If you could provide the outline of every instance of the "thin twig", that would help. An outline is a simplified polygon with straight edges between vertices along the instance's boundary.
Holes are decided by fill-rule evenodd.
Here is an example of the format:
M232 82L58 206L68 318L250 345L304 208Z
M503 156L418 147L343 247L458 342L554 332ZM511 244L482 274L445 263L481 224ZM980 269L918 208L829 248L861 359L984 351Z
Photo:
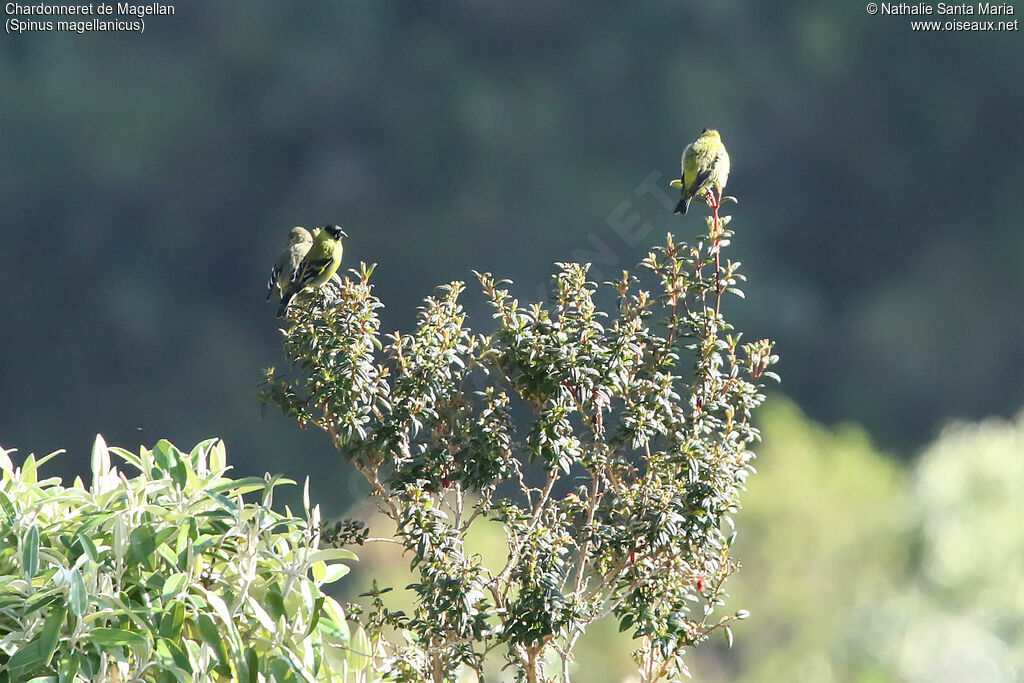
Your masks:
M362 539L362 544L377 542L384 543L389 543L399 545L405 545L400 541L396 540L392 538L374 537L370 537Z

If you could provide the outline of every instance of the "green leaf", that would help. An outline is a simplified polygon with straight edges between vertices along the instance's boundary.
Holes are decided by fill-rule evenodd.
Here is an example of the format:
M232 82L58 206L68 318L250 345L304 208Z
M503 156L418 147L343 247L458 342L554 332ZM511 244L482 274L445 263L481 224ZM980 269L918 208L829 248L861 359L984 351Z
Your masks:
M371 649L371 644L368 636L365 630L362 626L356 626L355 632L352 634L351 645L351 649L347 658L350 666L356 671L361 671L368 667L371 661L370 655Z
M41 458L37 459L36 464L37 469L43 465L50 460L67 452L63 449L59 449L52 452Z
M113 529L113 538L112 547L114 554L117 559L122 559L127 551L128 547L127 538L128 534L126 525L122 516L118 515L114 520Z
M281 657L277 657L270 666L270 679L278 683L297 683L298 680L288 661Z
M60 666L58 673L58 683L75 683L75 679L80 667L80 653L77 652L64 659Z
M160 638L157 642L157 653L165 657L169 656L176 666L190 676L193 674L193 668L188 655L183 648L181 643L179 643L177 638L172 639Z
M248 604L248 610L267 631L271 633L275 632L277 628L275 621L257 600L251 600Z
M320 585L324 585L332 583L342 578L350 573L351 568L343 564L334 564L326 567L324 574L318 582Z
M208 490L205 491L206 495L218 503L224 508L233 512L237 512L238 508L235 502L220 494Z
M215 648L221 644L221 639L219 631L215 623L208 614L203 613L198 616L198 623L200 634L205 642Z
M77 567L71 571L71 580L68 605L71 611L76 617L81 617L85 612L88 606L88 594L81 571Z
M37 526L33 524L28 530L25 535L23 546L23 568L26 579L30 581L34 578L38 570L39 534L39 530Z
M166 610L161 617L158 632L161 637L173 640L179 637L184 623L185 609L184 604L180 601L174 601Z
M310 624L305 633L308 636L316 627L320 618L325 600L325 596L321 596L316 598L312 612L312 618Z
M180 488L185 488L188 480L188 468L183 459L178 459L170 469L168 470L174 483Z
M187 550L189 540L196 540L198 527L196 519L190 516L178 529L174 550L176 554L180 555ZM184 569L187 567L178 567Z
M317 623L317 629L325 638L325 642L336 645L340 644L347 647L350 639L351 632L347 625L344 621L341 626L332 618L320 618Z
M210 646L216 654L220 665L218 670L224 673L230 670L230 662L226 646L214 621L208 614L203 613L198 616L199 630L204 642Z
M248 670L248 683L257 683L259 676L259 659L258 655L253 647L248 647L245 652L245 659Z
M267 612L276 620L285 615L286 613L283 597L280 592L280 587L275 584L270 586L265 594L263 599Z
M23 464L21 471L21 479L23 483L32 484L37 482L37 468L34 454L30 454Z
M99 477L106 475L110 470L111 466L108 448L102 436L97 433L94 443L91 456L91 468L94 481Z
M323 610L328 618L320 620L318 624L319 630L338 642L346 644L349 642L351 636L345 616L344 611L339 603L329 596L324 596Z
M164 556L169 558L168 561L175 562L175 553L167 543L173 537L179 532L178 526L171 525L160 530L156 533L154 541L158 551Z
M218 439L216 444L209 450L209 465L211 472L218 472L222 470L226 467L226 455L224 442L222 440Z
M108 450L132 465L141 472L148 474L144 468L144 464L141 457L122 448L116 447L109 447Z
M8 524L12 522L17 515L17 513L13 503L5 491L0 491L0 503L7 517Z
M182 454L175 446L165 439L161 439L155 445L153 449L153 454L156 464L163 470L168 471L178 464L182 458Z
M79 531L75 537L83 551L93 563L98 562L99 553L92 539L87 535Z
M309 558L310 562L320 561L329 562L337 560L349 560L358 561L358 557L350 550L343 548L327 548L312 553Z
M99 627L89 631L89 639L94 643L105 646L126 646L134 648L144 648L149 646L149 639L141 634L125 630L111 628Z
M267 483L262 477L246 477L241 479L226 481L211 487L206 490L216 493L226 494L232 496L243 495L254 491L266 489Z
M129 536L129 559L151 570L155 569L156 563L156 538L152 527L148 525L143 525L132 530Z
M211 438L198 443L190 452L188 456L194 470L202 476L206 476L209 469L208 458L208 454L214 444L220 440L216 438Z
M184 573L174 573L165 580L161 594L161 599L167 602L177 597L189 579L188 575Z
M59 587L53 587L34 593L29 599L22 601L22 613L26 615L30 615L34 612L45 608L56 602L62 600L64 591Z
M66 606L58 609L54 609L46 619L40 633L27 644L13 654L6 666L11 670L24 669L30 671L40 666L48 666L58 643L59 634L66 612Z

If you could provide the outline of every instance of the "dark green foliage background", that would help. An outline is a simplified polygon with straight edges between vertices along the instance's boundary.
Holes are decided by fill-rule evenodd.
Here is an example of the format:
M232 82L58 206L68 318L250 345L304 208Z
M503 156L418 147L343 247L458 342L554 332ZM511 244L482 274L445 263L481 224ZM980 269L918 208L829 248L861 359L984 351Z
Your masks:
M701 219L672 217L653 195L633 191L654 171L664 185L678 171L678 151L708 123L721 129L734 163L729 190L741 198L732 257L744 260L749 300L728 302L739 328L778 340L784 388L817 420L862 422L887 447L909 455L951 416L1011 415L1024 401L1024 229L1024 88L1024 52L1020 33L912 33L905 17L867 16L862 2L651 3L359 2L252 3L234 0L214 3L177 2L175 17L149 17L145 34L25 34L0 37L0 287L0 444L40 452L65 446L84 461L95 431L120 445L224 437L241 472L317 473L312 492L337 512L356 490L327 441L270 411L262 418L255 395L262 367L282 362L272 306L261 301L266 274L291 225L339 222L349 231L346 265L375 261L385 327L409 327L422 296L475 268L513 278L520 296L535 297L559 260L591 260L604 279L634 265L670 229L689 241L704 227ZM654 229L630 247L607 223L623 201ZM489 315L480 296L466 300L478 327Z

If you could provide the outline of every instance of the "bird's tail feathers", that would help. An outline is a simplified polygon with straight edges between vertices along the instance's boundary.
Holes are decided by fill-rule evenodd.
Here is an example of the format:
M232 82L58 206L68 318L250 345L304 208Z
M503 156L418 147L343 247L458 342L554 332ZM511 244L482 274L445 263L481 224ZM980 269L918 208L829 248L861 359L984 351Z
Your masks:
M283 318L287 311L288 306L290 302L293 297L292 293L288 292L288 293L283 294L280 302L280 305L276 314L278 318Z
M685 197L680 199L680 200L675 208L674 214L686 214L688 209L689 204L692 198L688 197Z

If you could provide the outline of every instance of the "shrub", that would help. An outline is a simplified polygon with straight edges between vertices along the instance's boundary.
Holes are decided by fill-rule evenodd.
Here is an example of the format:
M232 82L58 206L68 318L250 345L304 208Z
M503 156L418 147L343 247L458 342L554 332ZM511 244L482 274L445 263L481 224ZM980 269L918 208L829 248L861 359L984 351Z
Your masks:
M738 292L739 264L720 259L732 235L715 202L706 235L694 246L676 243L672 236L641 263L650 289L626 271L618 281L599 285L587 279L587 264L558 264L552 303L519 304L504 281L477 273L497 327L485 335L470 330L460 298L465 284L455 281L424 302L414 332L380 336L379 302L369 282L373 268L364 265L338 288L292 309L283 345L294 372L268 371L265 398L299 421L317 425L370 483L379 508L397 525L397 536L419 577L412 586L418 597L412 615L389 612L377 589L367 622L379 637L379 665L399 680L451 680L461 666L482 674L485 657L501 647L519 680L540 681L553 660L560 662L563 681L569 678L572 647L591 622L612 615L640 641L635 657L644 682L685 674L684 652L719 628L731 639L729 623L745 612L714 616L723 603L725 581L738 565L730 558L731 520L755 457L748 445L759 437L749 420L775 357L767 339L744 345L720 312L723 295ZM489 568L466 548L466 536L473 523L500 523L507 541L506 562ZM385 639L389 627L403 631L402 639ZM608 312L598 308L601 299L619 302Z
M80 478L68 489L58 477L39 479L39 467L60 452L38 459L31 455L16 469L7 450L0 449L0 677L4 681L47 680L71 681L342 680L339 671L366 666L366 659L348 650L349 634L341 607L321 589L346 574L349 568L337 561L355 557L344 549L319 550L319 510L306 502L303 519L271 510L275 485L289 482L275 477L228 479L223 442L209 439L185 455L165 440L136 454L107 446L98 435L92 454L92 483L87 489ZM110 463L113 454L138 471L132 478ZM261 493L258 503L245 502L243 495Z

